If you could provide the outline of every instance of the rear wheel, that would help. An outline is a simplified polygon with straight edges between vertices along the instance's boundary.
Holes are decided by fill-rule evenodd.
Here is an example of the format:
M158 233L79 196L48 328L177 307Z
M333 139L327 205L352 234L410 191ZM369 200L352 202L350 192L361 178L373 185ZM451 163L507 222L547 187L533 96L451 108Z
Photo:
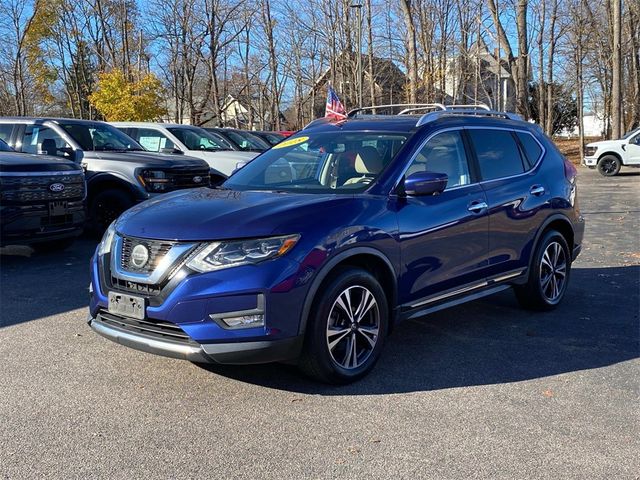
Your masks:
M128 194L120 190L106 190L97 194L89 204L90 230L96 235L101 235L114 220L123 212L135 204Z
M566 240L558 231L551 230L544 235L536 250L532 265L529 274L528 282L524 285L514 287L517 299L523 307L534 310L550 310L556 307L562 300L567 289L571 265L571 256Z
M305 343L299 366L307 374L321 381L341 384L350 383L364 376L373 368L381 353L388 328L388 308L386 296L378 281L366 270L349 267L339 270L327 286L323 288L314 302L307 327Z
M600 174L607 177L614 176L618 174L620 170L622 165L621 160L617 157L613 155L605 155L598 161L597 168Z

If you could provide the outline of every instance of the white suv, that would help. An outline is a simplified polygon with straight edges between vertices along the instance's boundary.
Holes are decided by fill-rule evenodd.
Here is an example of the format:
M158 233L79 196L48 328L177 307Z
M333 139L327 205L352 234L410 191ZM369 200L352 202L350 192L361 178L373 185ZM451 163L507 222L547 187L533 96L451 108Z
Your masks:
M585 148L585 153L584 164L590 168L597 168L600 173L605 176L613 176L618 174L622 166L640 167L640 128L636 128L628 133L618 140L611 140L595 142L588 144Z
M220 135L206 131L202 128L188 125L144 122L112 122L111 124L137 141L147 150L165 153L180 153L205 160L211 168L220 172L229 177L239 164L245 164L257 156L257 152L249 152L237 151Z

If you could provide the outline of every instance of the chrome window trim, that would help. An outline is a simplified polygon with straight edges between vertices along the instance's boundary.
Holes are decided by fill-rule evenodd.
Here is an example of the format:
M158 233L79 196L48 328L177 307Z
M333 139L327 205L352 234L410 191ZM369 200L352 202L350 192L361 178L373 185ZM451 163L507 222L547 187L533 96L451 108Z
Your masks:
M61 171L39 172L27 172L29 171L21 172L0 172L0 176L50 176L73 175L84 175L84 172L81 170L74 170L72 171Z
M111 274L115 277L122 280L146 284L159 284L179 261L183 260L185 255L194 247L199 243L179 243L172 246L163 259L162 264L157 266L151 274L143 274L130 272L126 272L121 268L120 261L122 254L123 238L120 234L116 234L113 242L110 263Z
M461 185L449 188L445 188L444 192L469 187L475 185L482 185L491 182L514 178L526 175L538 168L546 154L546 149L538 139L529 131L516 127L477 126L457 126L438 130L427 137L416 150L400 174L391 191L395 192L403 179L407 171L414 161L417 156L429 141L438 134L452 131L477 130L481 129L488 130L498 130L516 133L516 132L530 135L534 139L541 149L541 153L535 164L527 170L519 174L487 180L482 180L464 185ZM474 145L470 146L475 149Z

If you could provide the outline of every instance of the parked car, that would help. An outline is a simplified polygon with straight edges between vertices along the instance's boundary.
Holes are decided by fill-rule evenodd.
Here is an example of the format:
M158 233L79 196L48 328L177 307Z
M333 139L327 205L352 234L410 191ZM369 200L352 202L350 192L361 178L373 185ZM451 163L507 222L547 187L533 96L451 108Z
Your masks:
M0 137L20 152L34 154L44 154L61 157L79 163L85 171L87 185L88 229L102 233L111 222L125 210L135 204L163 193L179 189L209 186L210 170L207 164L200 159L147 152L138 143L115 128L103 122L72 119L32 118L21 117L9 118L0 118Z
M84 198L86 192L84 174L80 166L70 161L55 157L24 154L16 152L0 139L0 246L15 245L31 245L36 251L45 251L60 250L68 247L82 231L85 218Z
M616 140L600 141L588 144L585 148L585 153L584 164L590 168L596 168L604 176L616 176L620 171L622 166L636 167L640 167L640 127L629 132L620 139Z
M252 132L227 128L208 127L204 128L209 132L218 134L222 136L238 150L246 152L256 152L260 153L268 150L271 146L271 144L257 136Z
M211 168L223 174L225 178L232 174L238 163L247 163L257 155L251 152L234 151L234 147L225 139L219 135L212 134L199 127L177 124L166 124L143 122L113 122L111 124L136 140L149 151L168 153L181 153L205 160ZM222 178L214 178L212 183L218 183Z
M264 131L252 131L251 133L259 137L263 140L270 144L271 146L276 145L286 138L286 136L278 132Z
M584 226L576 198L576 170L538 128L511 114L473 109L447 109L422 115L369 116L363 108L338 124L322 119L259 156L215 190L170 193L162 202L149 201L128 211L109 227L91 262L90 326L98 333L135 349L194 361L237 364L281 361L296 362L307 373L322 381L344 383L358 379L372 369L396 323L511 288L524 308L551 310L561 302L567 289L571 264L581 250Z

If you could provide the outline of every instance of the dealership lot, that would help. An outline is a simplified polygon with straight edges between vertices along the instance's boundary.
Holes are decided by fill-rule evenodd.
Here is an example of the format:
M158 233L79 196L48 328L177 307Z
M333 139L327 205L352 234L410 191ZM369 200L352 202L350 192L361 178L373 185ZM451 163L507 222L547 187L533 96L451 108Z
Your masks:
M0 476L8 478L51 477L110 477L331 478L336 477L479 478L636 478L640 470L638 400L638 297L640 274L640 173L630 169L613 178L604 178L593 171L580 168L580 200L587 223L583 253L575 264L565 303L552 313L536 314L519 310L511 291L403 324L393 334L376 369L361 382L341 388L312 383L289 366L207 367L141 353L107 341L86 327L88 263L96 242L83 238L65 253L31 257L30 248L6 248L0 258L0 365Z

